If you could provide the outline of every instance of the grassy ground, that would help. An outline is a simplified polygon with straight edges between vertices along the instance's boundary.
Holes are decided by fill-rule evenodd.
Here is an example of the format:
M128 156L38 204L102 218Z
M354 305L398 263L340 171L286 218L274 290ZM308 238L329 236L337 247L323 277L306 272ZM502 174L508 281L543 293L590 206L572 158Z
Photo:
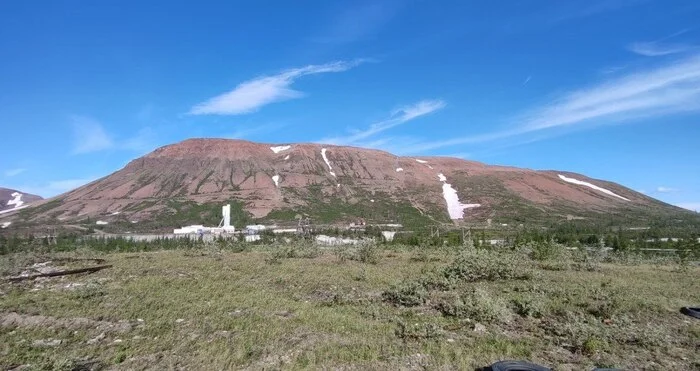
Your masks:
M438 250L423 252L404 250L366 251L360 262L344 252L307 250L275 252L272 246L253 251L184 250L100 255L90 251L44 255L14 254L0 257L2 275L17 274L27 265L61 257L100 257L113 267L93 274L0 284L0 370L27 364L36 369L106 368L111 369L289 369L323 368L342 369L474 369L502 359L524 359L564 370L591 369L595 366L613 366L629 369L700 369L700 321L678 313L679 307L700 304L700 268L691 264L650 264L646 262L604 263L567 257L543 261L530 260L525 254L471 253L458 258L458 252Z

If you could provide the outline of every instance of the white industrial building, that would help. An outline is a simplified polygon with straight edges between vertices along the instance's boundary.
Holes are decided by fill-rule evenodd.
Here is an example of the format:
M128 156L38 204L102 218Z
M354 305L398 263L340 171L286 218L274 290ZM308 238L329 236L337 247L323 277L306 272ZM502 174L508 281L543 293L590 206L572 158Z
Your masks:
M177 235L188 234L233 234L235 231L235 227L231 225L230 220L230 203L222 207L222 219L217 227L206 227L202 225L193 225L182 227L183 228L174 229L173 233Z

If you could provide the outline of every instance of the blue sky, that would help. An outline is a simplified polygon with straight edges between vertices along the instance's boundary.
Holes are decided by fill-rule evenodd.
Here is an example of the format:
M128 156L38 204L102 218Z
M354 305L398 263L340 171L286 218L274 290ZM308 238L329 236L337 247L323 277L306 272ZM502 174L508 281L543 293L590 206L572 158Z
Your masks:
M455 156L483 162L539 169L561 169L615 181L671 203L700 210L700 54L700 3L694 0L489 1L376 0L283 2L279 1L53 1L49 2L19 1L0 4L0 126L5 135L0 148L0 185L50 197L117 170L131 160L160 146L193 137L239 138L270 143L321 142L380 148L398 154Z

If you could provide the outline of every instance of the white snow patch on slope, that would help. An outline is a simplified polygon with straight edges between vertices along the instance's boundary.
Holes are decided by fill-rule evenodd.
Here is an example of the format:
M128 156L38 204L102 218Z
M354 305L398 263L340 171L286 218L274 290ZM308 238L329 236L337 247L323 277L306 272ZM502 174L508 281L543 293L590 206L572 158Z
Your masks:
M396 172L400 172L404 171L404 169L399 167L400 168L396 168Z
M582 181L559 174L559 178L567 182L579 185L582 185L604 193L621 199L627 201L631 201L626 198L616 194L609 190L595 185L584 181Z
M10 226L12 222L2 222L4 223L0 224L0 228L4 229Z
M13 208L18 208L20 207L25 203L21 200L22 196L24 195L18 192L15 192L10 195L14 198L7 202L7 206L11 206L14 205Z
M282 146L274 146L269 148L276 154L282 151L284 151L289 149L292 147L289 145L286 145Z
M118 215L122 212L118 211L114 211L116 212L111 213L111 215Z
M276 187L279 187L279 175L274 175L273 177L272 175L272 179L274 182Z
M427 161L419 159L415 159L418 163L425 164L429 169L433 169L433 167L427 163Z
M447 181L446 177L441 173L437 175L442 183L443 195L447 204L448 212L451 219L463 219L464 209L471 208L480 207L480 204L463 204L459 202L459 198L456 191Z
M1 211L0 210L0 214L3 214L12 212L20 210L25 208L29 206L30 205L23 205L25 206L16 207L14 208Z
M330 174L334 177L336 177L336 176L335 172L332 171L333 169L326 155L327 148L322 148L321 153L323 158L329 169Z
M286 155L288 156L285 156L284 160L289 160L290 156L291 155Z
M105 221L98 220L97 222L96 220L96 225L106 225L109 223Z

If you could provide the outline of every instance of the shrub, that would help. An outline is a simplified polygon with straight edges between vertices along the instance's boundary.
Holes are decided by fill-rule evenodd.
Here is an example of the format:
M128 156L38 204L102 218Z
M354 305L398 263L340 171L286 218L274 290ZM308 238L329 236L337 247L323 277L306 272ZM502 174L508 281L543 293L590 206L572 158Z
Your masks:
M352 255L350 251L345 247L341 246L338 246L334 248L333 252L336 257L337 258L339 263L344 263L348 260L352 260Z
M608 345L606 341L602 339L598 338L594 336L592 336L585 339L582 343L579 350L584 354L589 355L593 355L599 352L607 349Z
M553 241L549 240L550 241L538 242L529 244L530 250L531 248L530 257L534 260L541 261L550 260L562 257L565 251L564 246Z
M396 286L382 293L382 299L395 305L400 306L415 306L423 304L428 296L428 292L423 285L417 282L410 282L397 286Z
M595 288L588 296L588 300L584 304L587 312L599 318L610 318L620 310L621 305L617 297L618 293L614 292L603 287L599 288Z
M402 321L398 321L395 331L395 335L399 338L405 341L410 340L437 339L443 336L444 332L437 324L431 323L416 323L409 325Z
M522 266L513 254L507 254L481 250L462 253L454 262L443 270L443 273L446 278L469 282L502 280L513 279L525 279L530 278L529 271Z
M523 317L528 317L541 318L545 314L546 302L546 297L539 295L520 295L512 299L511 303L513 307L515 313Z
M475 288L439 302L436 307L440 311L445 315L460 318L468 318L475 321L486 323L503 323L509 321L511 314L505 302L500 298L491 296L489 292L482 288Z
M357 260L363 263L375 264L379 262L379 258L376 246L373 242L362 242L356 253L356 260Z

